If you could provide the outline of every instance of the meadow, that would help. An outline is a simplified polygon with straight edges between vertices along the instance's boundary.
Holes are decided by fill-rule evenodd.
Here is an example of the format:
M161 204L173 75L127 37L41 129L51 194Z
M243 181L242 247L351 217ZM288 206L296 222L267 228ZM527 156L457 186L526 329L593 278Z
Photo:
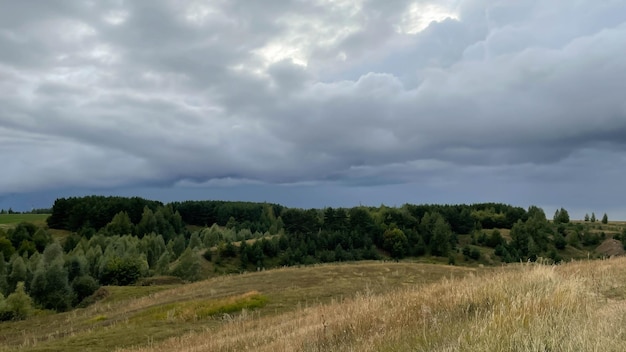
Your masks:
M173 351L354 351L622 351L626 350L626 301L626 258L609 260L574 262L557 266L537 264L520 264L451 278L447 276L432 284L399 287L380 295L364 291L353 297L323 305L302 308L277 316L258 318L246 315L212 331L196 332L173 338L152 346L123 350L136 352Z
M0 214L0 228L10 228L22 222L27 222L32 223L38 226L44 226L49 214Z
M402 262L361 262L350 264L334 264L287 268L235 275L228 275L186 285L172 285L109 287L103 288L105 298L90 306L63 313L42 312L24 321L0 323L0 351L26 350L31 351L108 351L123 347L153 345L160 341L186 335L194 332L217 331L235 322L248 319L256 320L283 316L303 311L309 308L348 300L362 294L375 295L386 293L404 287L419 287L427 285L446 277L451 279L475 273L479 269L430 264Z
M466 267L410 262L366 262L287 268L220 277L185 285L105 287L105 298L88 307L57 314L42 312L24 321L0 323L0 351L245 351L557 351L626 351L626 300L626 257L602 261L578 261L560 265L514 264L498 267Z

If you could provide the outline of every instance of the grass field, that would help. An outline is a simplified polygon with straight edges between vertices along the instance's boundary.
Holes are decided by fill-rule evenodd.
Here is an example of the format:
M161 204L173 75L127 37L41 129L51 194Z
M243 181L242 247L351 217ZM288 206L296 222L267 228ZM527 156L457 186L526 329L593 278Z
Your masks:
M18 224L22 222L29 222L34 224L38 226L43 226L46 224L46 220L49 216L49 214L0 214L0 227L7 228L13 227Z
M87 308L59 314L44 314L30 318L23 322L0 323L0 351L26 350L35 351L108 351L123 347L153 345L169 338L208 331L218 331L238 321L269 319L286 316L317 306L350 300L359 295L376 295L407 287L423 287L444 278L453 279L475 274L478 270L485 271L494 269L467 268L430 264L379 262L361 262L352 264L323 265L297 268L287 268L237 275L223 276L187 285L159 286L108 287L111 296Z
M626 351L626 258L601 261L574 262L558 266L550 266L534 264L512 265L487 272L441 280L432 284L398 287L380 295L366 292L344 300L295 310L281 315L263 317L247 316L230 322L217 329L191 333L149 346L126 349L135 352L176 351L366 351L611 351Z
M187 285L132 287L108 287L109 297L89 307L62 314L41 314L25 321L0 324L0 351L100 351L121 350L131 352L178 351L530 351L626 351L626 257L601 261L579 261L557 266L534 264L516 264L494 268L471 268L419 263L369 262L280 269L240 275L223 276Z

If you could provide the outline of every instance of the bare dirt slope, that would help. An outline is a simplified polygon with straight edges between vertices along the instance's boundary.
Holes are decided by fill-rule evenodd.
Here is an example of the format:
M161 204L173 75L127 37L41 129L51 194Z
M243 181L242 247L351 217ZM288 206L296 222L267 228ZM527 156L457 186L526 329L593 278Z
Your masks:
M617 240L613 239L607 239L601 243L596 250L596 252L610 257L613 256L622 256L626 253L621 242Z

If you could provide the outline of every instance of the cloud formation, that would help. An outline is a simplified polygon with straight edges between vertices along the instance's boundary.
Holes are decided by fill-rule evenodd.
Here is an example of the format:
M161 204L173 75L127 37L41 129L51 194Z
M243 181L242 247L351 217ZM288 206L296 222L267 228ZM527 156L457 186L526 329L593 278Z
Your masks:
M0 195L65 187L123 187L134 184L202 185L331 183L356 186L424 183L432 186L469 183L479 187L508 182L533 183L549 187L552 177L578 188L602 167L609 175L623 174L626 142L626 61L622 59L626 45L626 11L621 1L529 1L519 2L478 0L416 1L320 0L307 2L282 0L254 2L240 0L123 2L125 1L48 1L36 4L3 0L0 16L0 149L4 166L0 176ZM474 178L488 178L494 182L472 183Z

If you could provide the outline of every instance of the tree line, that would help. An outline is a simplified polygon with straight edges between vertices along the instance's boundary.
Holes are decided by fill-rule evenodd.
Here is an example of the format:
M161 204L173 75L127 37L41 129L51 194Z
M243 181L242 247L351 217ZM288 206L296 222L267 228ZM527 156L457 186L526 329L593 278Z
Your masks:
M22 318L24 309L15 309L15 302L31 302L36 307L61 311L90 303L91 295L102 285L130 285L144 278L167 275L190 281L202 279L211 269L215 274L265 269L270 267L354 260L430 256L447 258L453 264L458 253L472 261L480 258L479 246L491 247L502 262L533 260L542 255L558 260L560 251L568 245L575 246L591 245L600 241L599 237L569 223L569 216L565 209L558 209L553 222L548 221L543 210L537 207L523 208L497 203L487 203L467 205L405 205L401 207L368 207L309 209L288 208L277 204L261 203L213 201L190 201L165 204L140 198L90 196L79 198L62 198L55 201L45 228L22 222L8 231L0 229L0 319ZM71 233L62 239L53 238L50 228L67 230ZM471 235L472 246L459 247L458 235ZM500 233L510 229L510 240Z

